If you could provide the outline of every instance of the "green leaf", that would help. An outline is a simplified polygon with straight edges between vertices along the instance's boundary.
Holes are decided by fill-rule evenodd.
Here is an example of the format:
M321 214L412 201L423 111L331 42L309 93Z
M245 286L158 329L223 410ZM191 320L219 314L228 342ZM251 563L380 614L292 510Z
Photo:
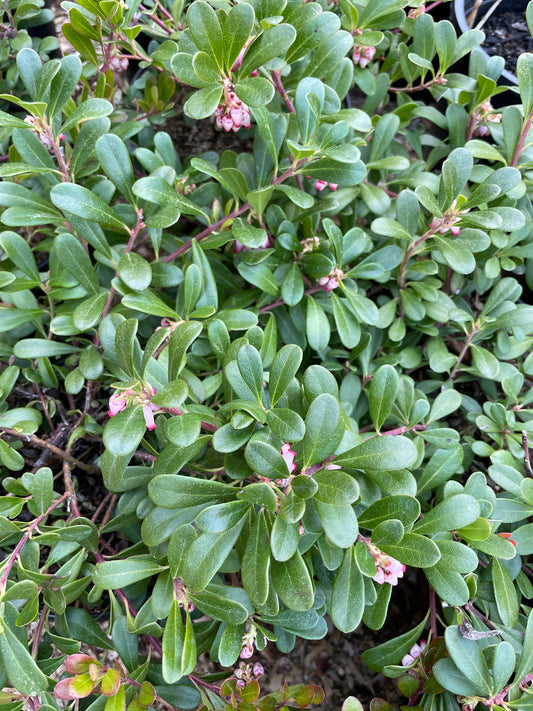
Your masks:
M167 318L173 321L180 320L178 314L150 291L146 291L138 294L128 294L122 298L122 304L128 308L148 314L154 315L163 318Z
M57 237L55 244L62 264L72 276L76 278L89 294L97 295L99 291L98 277L87 253L77 238L70 234L62 234Z
M491 695L492 691L491 678L481 645L476 641L463 637L456 625L451 625L445 629L445 636L446 646L454 663L475 687L478 693L485 695Z
M99 197L94 193L82 186L71 183L62 183L57 185L51 190L50 197L54 205L67 214L71 213L79 217L123 231L128 231L127 227L112 208L111 208Z
M265 603L268 597L269 587L270 554L269 543L269 533L265 517L264 511L260 510L255 519L250 531L244 552L241 566L242 584L251 601L257 606Z
M209 583L229 554L239 535L246 519L246 514L233 529L219 533L202 533L191 545L183 567L183 578L186 585L194 594L203 590Z
M250 509L250 505L245 501L240 500L238 501L227 502L206 507L202 511L195 519L197 526L204 531L212 533L221 533L230 529L237 525L241 519Z
M270 60L283 55L294 40L296 36L296 31L293 26L283 23L268 28L264 31L251 43L246 52L241 67L240 75L245 76L249 76L251 72L267 63Z
M359 523L361 527L371 530L381 523L390 519L399 519L405 527L409 527L418 519L420 512L420 505L416 498L409 496L397 495L382 498L370 505L359 517Z
M194 92L187 101L184 107L185 114L192 118L197 119L205 119L212 115L220 102L222 94L222 88L219 83L202 88Z
M395 638L377 646L374 646L364 651L361 656L363 661L368 668L375 672L381 672L387 666L399 663L401 659L410 649L414 643L418 642L426 624L425 618L422 622L413 629Z
M359 343L361 334L361 327L356 317L348 307L345 300L341 299L332 291L331 294L331 301L333 309L333 315L338 331L340 340L345 347L350 348L354 348Z
M186 362L186 353L191 344L197 339L203 328L202 323L195 321L181 322L174 330L170 338L168 350L169 355L168 360L168 369L169 381L173 381L181 372L185 366Z
M263 385L263 367L261 358L258 351L252 346L248 344L244 344L239 350L237 356L237 362L239 371L244 381L254 395L259 404L261 401Z
M9 231L0 232L0 245L14 265L24 273L28 277L40 283L41 277L31 249L25 240L19 235L14 232Z
M520 55L517 62L516 73L518 80L520 95L524 109L524 114L527 118L533 107L533 54L528 52Z
M173 684L186 675L192 673L196 664L196 642L191 620L188 612L185 627L183 624L181 611L178 602L175 598L166 622L162 640L162 672L164 680L169 684Z
M103 441L106 448L114 455L128 455L135 451L145 433L146 425L143 413L142 407L138 406L130 406L110 419L106 425L103 434Z
M319 518L328 538L332 543L340 548L350 548L356 539L358 534L357 519L352 505L335 505L322 502L315 497L314 504Z
M72 111L65 122L62 126L62 131L67 131L81 123L97 118L105 117L113 112L113 107L111 103L104 99L96 98L91 98L86 100Z
M413 443L405 437L401 436L392 437L387 435L374 437L339 455L335 459L335 463L341 466L369 471L387 470L392 471L403 469L414 464L418 457L417 451Z
M100 137L96 143L96 153L100 162L101 166L106 174L124 197L130 202L135 204L135 197L132 191L134 180L133 168L131 162L130 156L125 144L117 135L109 133Z
M314 475L313 479L318 486L318 490L314 498L325 503L338 506L342 505L355 503L359 497L359 486L356 480L345 472L334 470L322 469Z
M285 442L298 442L304 437L305 431L305 423L299 414L288 408L276 408L270 410L267 415L267 422L273 433Z
M299 346L292 344L287 344L279 350L271 366L269 380L269 393L271 406L273 406L285 392L295 376L302 361L303 354L302 350Z
M474 367L482 377L490 379L496 379L500 371L500 364L496 356L488 350L473 344L470 347Z
M13 351L17 358L28 358L28 359L59 356L79 352L79 349L66 343L57 342L44 339L32 338L20 340L14 347Z
M251 108L265 106L270 103L275 93L274 85L265 77L257 77L247 77L238 81L234 86L234 90L239 99Z
M270 539L270 546L274 559L278 561L287 561L294 555L298 547L300 537L299 528L300 525L298 521L290 522L285 519L281 514L275 517Z
M395 369L389 365L383 365L373 374L368 396L372 420L378 433L390 413L395 402L399 387L399 378Z
M223 26L224 44L224 63L227 70L231 70L237 58L244 47L251 34L254 24L255 14L252 6L244 3L232 7L228 13Z
M507 569L497 558L493 558L492 565L492 579L497 608L503 624L507 627L512 628L516 626L518 620L519 606L516 589Z
M34 696L43 693L47 688L47 679L31 656L26 645L22 643L7 625L3 625L0 634L0 652L3 659L3 667L12 685L21 693L30 696Z
M307 338L310 347L319 352L324 350L328 345L330 337L330 327L328 319L322 307L316 299L308 296L307 301L306 330Z
M365 605L364 582L363 576L356 564L352 548L348 548L344 553L343 561L336 575L332 590L330 614L335 627L345 633L353 632L360 624Z
M533 615L529 614L524 635L522 651L520 657L518 666L516 670L515 678L521 680L526 674L530 673L531 668L533 668Z
M234 488L220 482L194 478L172 474L172 475L157 475L150 481L148 490L150 498L156 505L171 509L189 508L207 504L235 500L237 492Z
M296 552L288 561L277 561L273 560L271 566L273 584L281 600L289 609L297 611L305 611L311 609L314 601L314 593L313 584L308 570L302 557L299 552Z
M480 515L480 509L478 501L472 496L465 494L458 494L445 499L428 511L413 527L413 532L419 533L430 534L453 530L470 524L477 520Z
M430 539L415 533L406 533L399 544L382 545L382 550L387 554L392 556L406 565L425 568L436 564L441 556L439 549L435 542Z
M189 8L187 16L190 32L193 40L198 48L209 53L222 71L223 69L224 46L222 30L217 16L212 7L205 2L194 2Z
M437 248L446 262L452 269L460 274L469 274L475 270L476 263L471 251L467 248L461 245L460 240L453 240L449 237L441 237L434 234L433 239Z
M132 556L124 560L107 561L96 565L93 571L93 581L96 586L109 590L120 589L137 582L153 576L164 570L164 567L158 564L152 559L146 556L141 558L136 558Z
M324 459L333 453L339 443L341 437L337 430L340 417L340 407L338 401L328 393L323 393L313 400L307 412L306 419L306 431L303 441L304 469Z
M460 407L461 403L461 395L456 390L450 389L446 389L437 395L431 408L428 422L435 422L443 419Z
M245 459L249 466L259 475L272 479L287 478L289 473L288 467L280 452L274 448L270 443L255 439L248 442L244 454Z
M120 258L118 266L118 274L124 283L130 288L138 291L142 291L150 285L152 278L152 271L149 262L137 254L129 251Z
M252 226L247 222L241 218L236 218L233 223L231 230L233 236L246 247L252 249L259 248L264 244L267 237L266 230Z

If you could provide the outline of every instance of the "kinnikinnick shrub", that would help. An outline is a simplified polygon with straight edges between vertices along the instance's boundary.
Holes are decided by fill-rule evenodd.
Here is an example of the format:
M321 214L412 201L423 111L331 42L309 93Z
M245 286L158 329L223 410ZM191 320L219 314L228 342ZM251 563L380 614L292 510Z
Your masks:
M47 59L55 39L32 37L23 24L47 20L36 0L5 0L0 41L0 471L4 493L0 498L0 701L7 709L224 709L275 711L321 704L324 692L312 681L261 694L259 655L268 643L289 654L299 637L315 641L327 635L327 619L342 632L387 627L387 609L396 587L414 586L416 567L427 577L428 600L406 634L386 630L387 642L362 653L368 668L396 678L408 709L431 711L533 709L533 566L533 472L530 456L533 433L533 204L533 53L520 55L517 91L497 84L505 59L483 55L479 29L458 36L449 20L436 21L419 0L191 0L75 0L63 2L61 30L71 49L60 59ZM179 139L194 129L202 144L188 155ZM196 668L199 654L208 654L219 671L207 675ZM373 699L372 711L399 709L384 699ZM346 699L343 711L362 711L356 696Z

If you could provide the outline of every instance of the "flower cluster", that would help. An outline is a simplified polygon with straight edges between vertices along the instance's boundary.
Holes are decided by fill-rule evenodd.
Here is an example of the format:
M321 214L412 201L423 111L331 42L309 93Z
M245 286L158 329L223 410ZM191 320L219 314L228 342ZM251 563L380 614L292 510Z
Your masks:
M128 404L132 404L141 405L146 425L149 430L155 429L156 425L154 419L153 413L161 410L161 408L151 402L151 398L156 394L156 389L148 385L141 387L141 392L130 388L124 390L116 393L111 396L109 402L109 416L112 417L125 409Z
M460 235L460 228L457 224L460 220L460 215L467 211L456 212L456 201L453 201L448 211L444 214L442 218L434 218L430 225L430 229L441 234L443 234L449 231L455 236Z
M376 549L378 554L372 556L377 567L377 573L372 579L379 584L383 584L386 582L394 586L398 584L398 579L402 577L405 570L406 566L390 556L384 554L380 551Z
M490 101L486 101L475 108L470 120L472 128L471 133L472 137L481 137L488 136L490 132L488 127L483 122L492 123L500 123L503 115L495 112Z
M47 150L51 150L53 148L50 134L47 130L43 121L37 117L29 115L25 117L24 122L32 126L32 132L38 137L42 144ZM58 138L59 142L65 140L65 134L61 133ZM62 147L60 150L63 151Z
M339 281L344 277L344 273L336 266L331 273L327 276L322 277L318 280L318 284L324 287L326 291L331 291L339 286Z
M358 539L366 545L372 557L377 568L377 572L372 579L376 582L380 584L388 583L392 585L397 585L399 578L403 577L403 573L405 572L406 566L391 556L386 555L376 546L371 542L370 538L366 538L360 535Z
M237 132L241 127L250 128L251 124L250 117L250 111L247 105L243 103L229 86L225 86L225 99L224 103L219 104L214 114L216 119L216 125L227 132L231 130Z
M372 59L373 59L376 52L376 47L370 46L361 45L355 44L353 50L352 57L354 65L358 65L362 68L366 68Z
M336 191L338 186L338 184L333 183L329 183L323 180L317 179L314 184L315 190L316 188L319 192L323 190L328 186L331 190Z
M405 655L402 659L402 666L409 666L414 663L417 658L421 656L422 653L426 647L426 641L422 639L419 643L415 643L411 648L409 653Z
M244 688L248 682L252 681L261 677L265 673L262 664L258 663L253 664L249 663L240 662L239 667L232 672L237 679L237 688Z
M128 69L129 63L128 59L124 57L117 56L113 56L109 61L109 67L117 71L125 71Z

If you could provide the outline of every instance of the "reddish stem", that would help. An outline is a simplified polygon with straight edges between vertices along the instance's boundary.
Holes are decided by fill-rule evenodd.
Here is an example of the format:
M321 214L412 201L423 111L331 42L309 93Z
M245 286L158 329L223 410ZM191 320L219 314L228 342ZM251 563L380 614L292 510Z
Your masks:
M524 124L511 161L510 166L515 168L517 164L524 146L525 141L530 128L533 122L533 108L529 114L527 119Z
M295 108L284 87L281 78L281 73L277 71L272 70L271 75L273 83L277 91L282 98L287 108L290 113L295 113Z

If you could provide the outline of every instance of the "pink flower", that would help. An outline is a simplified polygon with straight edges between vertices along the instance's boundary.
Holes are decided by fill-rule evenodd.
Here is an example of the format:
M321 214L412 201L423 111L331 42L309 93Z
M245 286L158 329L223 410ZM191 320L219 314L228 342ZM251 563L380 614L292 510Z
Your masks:
M112 395L109 400L109 416L112 417L120 412L126 408L126 397L125 392L119 392Z
M251 124L250 117L250 111L247 105L238 98L234 92L225 88L225 102L218 105L215 111L216 125L227 132L231 130L237 132L241 127L250 128Z
M247 659L253 656L254 650L253 646L251 644L244 646L241 650L240 657L243 659Z
M402 666L410 666L422 653L426 647L426 640L420 640L420 642L413 645L409 653L405 655L402 659Z
M143 413L146 425L149 430L153 430L156 426L153 414L153 411L157 411L159 409L156 405L148 404L143 407Z
M339 281L344 275L342 271L336 266L328 276L322 277L318 280L318 284L324 287L326 291L331 291L339 286Z
M364 68L368 65L375 55L376 49L374 46L355 45L353 51L352 58L355 65L358 65Z
M394 586L398 584L398 579L402 577L406 567L398 561L392 557L384 554L372 545L372 548L375 548L376 554L371 549L377 569L376 575L372 579L379 584L383 584L386 582Z
M264 667L259 663L255 663L253 667L253 673L254 677L258 678L264 674Z
M149 386L141 386L141 392L132 388L128 388L120 392L114 393L109 400L109 416L112 417L125 409L129 403L142 406L143 414L147 428L152 431L156 426L154 419L153 413L161 410L160 406L151 403L151 399L156 393L156 389L148 385Z
M317 179L314 184L315 190L316 188L319 192L323 190L328 186L331 190L336 191L338 186L338 184L333 183L329 183L326 181L319 179ZM309 176L305 176L309 179L313 179Z
M290 443L285 443L281 448L281 454L287 465L290 473L294 472L298 466L294 462L294 460L296 453L290 449Z

